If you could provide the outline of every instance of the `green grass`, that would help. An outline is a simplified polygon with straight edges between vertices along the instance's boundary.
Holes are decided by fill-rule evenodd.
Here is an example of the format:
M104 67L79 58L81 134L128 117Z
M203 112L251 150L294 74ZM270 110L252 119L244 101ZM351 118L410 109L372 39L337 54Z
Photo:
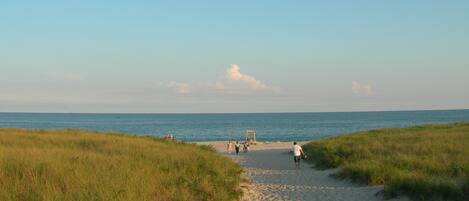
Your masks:
M168 201L179 200L183 201L192 200L237 200L242 194L239 188L241 168L229 159L217 154L211 147L165 141L151 137L140 137L118 134L73 130L42 130L0 129L0 201L109 201Z
M315 163L318 168L339 168L336 176L374 185L385 185L384 195L388 198L403 194L417 200L446 200L465 201L469 200L469 123L457 123L455 124L417 126L406 128L384 129L367 131L327 138L309 143L303 147L310 160Z

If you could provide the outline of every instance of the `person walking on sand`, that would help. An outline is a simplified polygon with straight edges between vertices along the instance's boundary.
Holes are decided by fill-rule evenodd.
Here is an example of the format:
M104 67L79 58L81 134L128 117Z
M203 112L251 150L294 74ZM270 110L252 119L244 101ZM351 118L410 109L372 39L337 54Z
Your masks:
M239 155L240 147L240 145L238 141L236 141L235 148L236 155Z
M230 139L227 144L227 153L230 154L232 153L232 143Z
M305 154L304 153L301 147L302 146L297 145L297 142L294 142L293 145L292 149L295 165L295 166L298 170L300 168L300 164L301 156Z

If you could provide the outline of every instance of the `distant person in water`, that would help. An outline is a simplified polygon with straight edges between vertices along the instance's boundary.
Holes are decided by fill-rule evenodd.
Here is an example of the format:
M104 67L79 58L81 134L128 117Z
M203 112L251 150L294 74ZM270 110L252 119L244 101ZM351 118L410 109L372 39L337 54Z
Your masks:
M292 149L295 165L295 167L299 169L300 168L300 164L301 156L305 154L304 153L301 147L302 146L297 145L296 141L295 143L294 141Z
M240 145L238 141L236 141L235 148L236 155L239 155L240 147Z

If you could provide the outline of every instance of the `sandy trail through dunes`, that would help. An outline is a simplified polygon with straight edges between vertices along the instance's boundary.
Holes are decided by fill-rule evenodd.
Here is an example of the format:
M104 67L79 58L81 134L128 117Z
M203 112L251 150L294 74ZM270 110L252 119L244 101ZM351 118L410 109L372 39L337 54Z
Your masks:
M331 177L330 174L335 170L330 170L322 171L311 168L312 165L302 161L301 170L294 167L293 159L289 152L290 143L277 143L261 144L253 146L251 151L247 153L241 153L237 156L232 154L228 155L225 149L226 144L221 142L217 143L211 143L220 152L226 154L246 169L245 175L251 182L245 189L245 195L242 201L262 201L285 200L297 201L301 200L310 201L382 201L385 199L380 195L376 196L379 192L383 190L383 186L368 186L352 183L345 180L341 180ZM406 198L392 199L392 201L409 200Z

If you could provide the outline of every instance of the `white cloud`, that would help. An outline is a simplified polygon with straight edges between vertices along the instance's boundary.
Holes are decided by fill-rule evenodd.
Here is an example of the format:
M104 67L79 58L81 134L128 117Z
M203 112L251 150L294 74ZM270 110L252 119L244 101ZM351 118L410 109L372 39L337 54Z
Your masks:
M269 87L261 81L250 75L243 74L240 70L239 65L233 64L228 68L226 69L224 77L212 82L202 85L198 84L192 85L185 82L172 81L168 82L161 82L159 85L171 90L176 93L181 94L189 94L194 92L194 88L197 88L198 95L207 94L213 92L227 94L246 94L254 92L258 93L262 91L266 92L269 91L273 92L277 89Z
M352 84L352 92L357 95L360 95L369 96L373 95L372 85L370 84L362 84L356 81L353 81Z
M192 92L192 86L186 83L172 81L167 84L167 85L166 84L167 88L174 90L174 92L178 93L179 94L188 94Z
M249 75L243 74L241 73L239 65L233 64L226 70L226 76L229 80L242 82L242 83L246 84L250 88L256 90L263 90L268 88L262 81L258 80L254 77Z

